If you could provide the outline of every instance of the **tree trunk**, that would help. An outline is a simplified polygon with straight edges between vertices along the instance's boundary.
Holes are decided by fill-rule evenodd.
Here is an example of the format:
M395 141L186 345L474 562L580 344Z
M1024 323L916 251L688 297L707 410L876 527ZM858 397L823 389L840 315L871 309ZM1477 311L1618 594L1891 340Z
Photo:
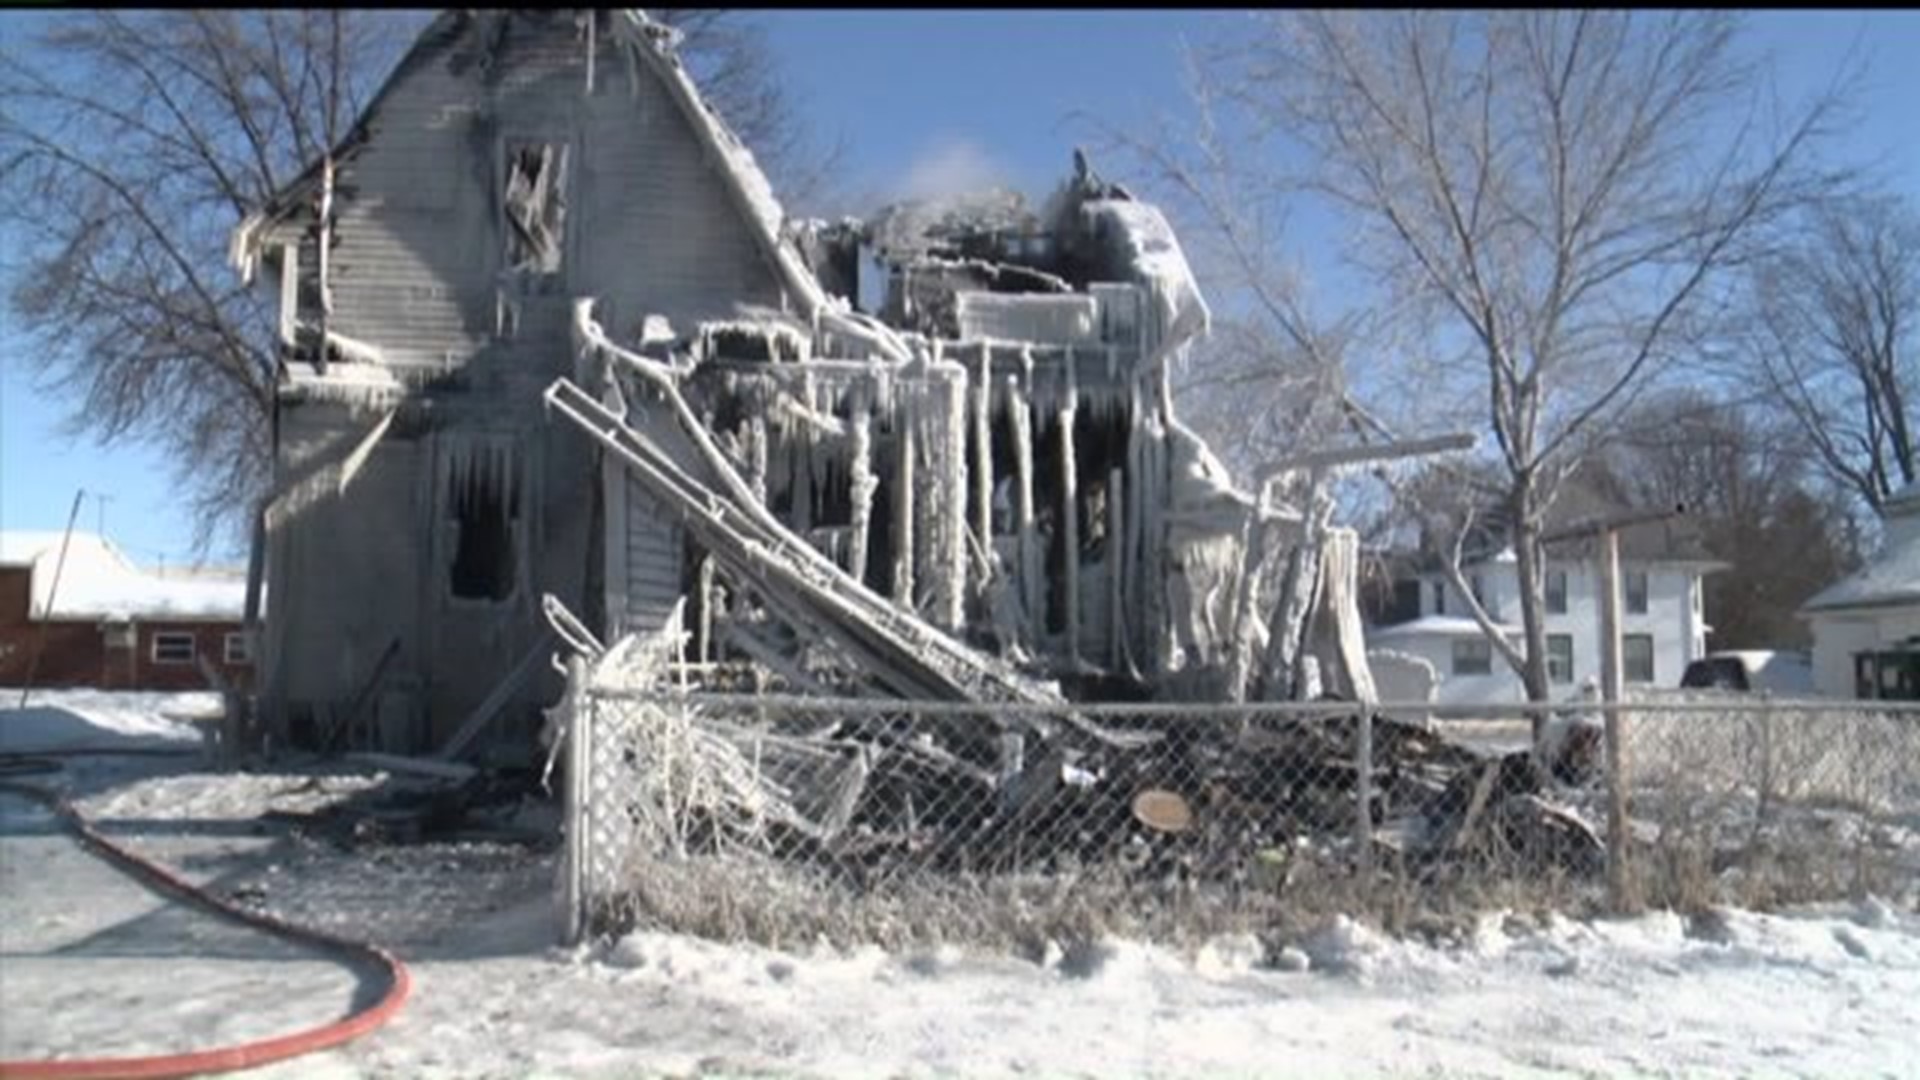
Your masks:
M1534 488L1535 478L1529 471L1516 476L1510 500L1524 641L1525 664L1521 673L1527 699L1531 702L1550 701L1545 629L1544 578L1544 552L1541 542L1540 511ZM1542 733L1546 718L1545 712L1536 712L1532 718L1536 743Z

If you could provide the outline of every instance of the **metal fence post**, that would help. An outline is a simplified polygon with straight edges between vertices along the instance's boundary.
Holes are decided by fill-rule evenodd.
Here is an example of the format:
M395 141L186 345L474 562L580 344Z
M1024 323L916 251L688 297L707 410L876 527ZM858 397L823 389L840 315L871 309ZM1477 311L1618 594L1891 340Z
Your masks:
M1613 528L1603 528L1599 535L1599 565L1601 585L1602 669L1602 695L1604 704L1608 794L1607 879L1609 906L1617 913L1627 913L1633 908L1631 862L1631 829L1628 815L1629 761L1626 744L1630 731L1625 705L1621 626L1621 601L1618 532Z
M1762 690L1760 697L1760 771L1756 825L1764 824L1771 814L1774 782L1773 740L1774 712L1771 690Z
M1358 713L1355 746L1356 781L1355 785L1356 809L1356 841L1358 845L1358 867L1364 881L1369 882L1373 865L1373 845L1374 825L1371 804L1373 793L1372 773L1373 765L1373 718L1371 706L1363 701Z
M586 860L588 856L589 788L591 730L584 661L576 655L568 659L564 709L567 755L563 783L563 816L565 837L562 898L563 940L567 946L577 945L584 937L586 928Z

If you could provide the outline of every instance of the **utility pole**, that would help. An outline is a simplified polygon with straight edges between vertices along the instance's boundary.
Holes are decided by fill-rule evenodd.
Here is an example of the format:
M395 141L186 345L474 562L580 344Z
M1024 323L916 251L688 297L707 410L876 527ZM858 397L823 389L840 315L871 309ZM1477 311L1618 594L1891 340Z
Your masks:
M86 492L81 488L76 493L64 533L45 607L41 613L41 621L35 641L35 647L23 684L19 708L26 708L44 650L46 635L53 616L60 580L63 573L74 524L80 511ZM29 587L28 614L32 618L32 595Z
M1686 514L1684 502L1669 508L1635 511L1580 522L1542 537L1542 544L1589 536L1596 540L1595 565L1600 586L1601 688L1605 711L1605 742L1608 794L1608 845L1607 878L1610 904L1617 913L1630 910L1636 905L1629 857L1630 837L1627 796L1629 758L1627 753L1628 717L1622 707L1624 684L1619 553L1619 531L1631 525L1662 521Z

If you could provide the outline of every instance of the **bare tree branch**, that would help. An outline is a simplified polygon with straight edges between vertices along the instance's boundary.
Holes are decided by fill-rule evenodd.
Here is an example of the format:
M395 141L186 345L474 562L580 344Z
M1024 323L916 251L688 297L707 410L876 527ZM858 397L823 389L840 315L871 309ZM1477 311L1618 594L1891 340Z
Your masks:
M48 13L39 34L0 45L0 225L8 234L7 298L12 312L37 341L35 381L67 396L74 408L68 427L103 440L133 439L152 445L171 461L204 546L218 529L242 527L268 480L278 352L271 299L241 285L226 264L230 229L339 143L363 104L431 16L424 12L263 10L75 11ZM681 52L734 129L756 150L777 179L824 177L832 159L815 148L775 78L763 37L735 11L665 12L687 33Z
M1263 32L1240 35L1208 50L1210 99L1238 109L1238 131L1280 135L1307 165L1240 171L1238 186L1323 194L1354 224L1359 259L1389 299L1387 322L1429 311L1445 314L1434 378L1476 388L1505 475L1497 501L1519 563L1526 691L1534 701L1547 698L1541 526L1560 486L1625 411L1662 380L1724 300L1738 268L1756 259L1770 227L1836 184L1837 174L1818 170L1812 154L1834 125L1840 94L1823 93L1784 123L1761 123L1758 71L1735 53L1738 19L1724 12L1306 12L1269 15ZM1872 413L1874 437L1886 441L1893 419L1883 410Z

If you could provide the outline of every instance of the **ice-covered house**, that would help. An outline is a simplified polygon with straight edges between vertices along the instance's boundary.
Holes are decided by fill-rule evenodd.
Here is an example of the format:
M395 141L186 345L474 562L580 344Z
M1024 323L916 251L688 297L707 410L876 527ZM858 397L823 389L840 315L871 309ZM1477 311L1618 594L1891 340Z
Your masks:
M235 261L279 290L284 364L275 423L277 492L266 514L265 724L284 736L420 751L489 728L510 743L557 694L549 626L583 646L683 623L690 660L715 680L800 690L963 698L1030 696L1037 680L1059 680L1070 693L1202 692L1267 614L1240 600L1250 521L1281 544L1300 515L1253 502L1173 413L1167 368L1206 327L1208 314L1164 217L1077 162L1075 173L1038 212L1005 197L893 208L871 223L788 221L751 156L703 101L676 57L672 32L637 12L446 13L428 28L334 154L235 231ZM1357 618L1315 635L1279 635L1281 661L1350 632L1341 656L1359 656ZM1295 594L1323 596L1303 570Z
M1703 576L1726 567L1709 556L1685 518L1631 525L1619 531L1623 677L1628 684L1677 686L1688 664L1704 655L1708 625L1703 607ZM1454 704L1521 701L1525 696L1521 679L1493 648L1461 594L1432 560L1409 578L1407 618L1368 629L1368 649L1418 657L1432 666L1436 676L1435 701ZM1550 688L1556 697L1572 696L1586 679L1599 679L1601 662L1600 584L1594 539L1560 540L1547 546L1544 602ZM1517 559L1498 534L1488 534L1480 548L1482 554L1465 558L1462 573L1490 617L1524 651ZM1593 490L1570 484L1552 513L1548 531L1621 509Z
M1799 610L1811 627L1814 688L1820 693L1832 696L1908 700L1920 699L1920 482L1904 487L1886 501L1882 549L1865 567L1814 595Z

